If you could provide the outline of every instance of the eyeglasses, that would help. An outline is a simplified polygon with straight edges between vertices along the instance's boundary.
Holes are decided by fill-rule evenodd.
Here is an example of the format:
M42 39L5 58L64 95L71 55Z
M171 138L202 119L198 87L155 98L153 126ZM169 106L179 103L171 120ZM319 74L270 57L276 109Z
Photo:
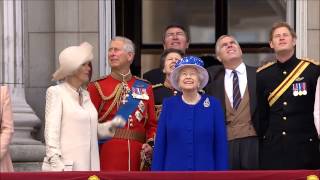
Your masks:
M177 32L175 33L167 33L165 36L165 38L170 38L171 39L175 37L183 38L181 37L186 38L186 36L184 32Z

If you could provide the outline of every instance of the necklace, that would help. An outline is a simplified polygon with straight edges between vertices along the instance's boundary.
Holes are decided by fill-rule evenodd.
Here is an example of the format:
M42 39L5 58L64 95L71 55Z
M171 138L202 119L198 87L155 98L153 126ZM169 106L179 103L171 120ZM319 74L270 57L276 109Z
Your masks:
M190 105L194 105L198 103L201 98L202 97L198 94L200 93L197 93L196 98L190 101L191 100L186 100L182 94L182 99L186 104Z

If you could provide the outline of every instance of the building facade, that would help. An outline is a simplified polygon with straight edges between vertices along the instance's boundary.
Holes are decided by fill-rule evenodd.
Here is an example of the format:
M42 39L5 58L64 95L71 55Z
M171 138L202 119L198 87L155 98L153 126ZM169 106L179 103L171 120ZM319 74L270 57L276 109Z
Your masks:
M200 55L214 53L214 43L220 34L233 34L239 41L244 50L245 60L248 64L257 65L262 61L272 55L267 43L267 33L273 22L282 20L288 22L295 27L298 35L296 53L298 57L307 57L319 60L320 56L320 13L320 0L260 0L256 1L216 0L203 0L199 1L185 0L166 0L162 1L150 0L138 0L134 1L126 0L51 0L47 1L31 0L1 0L0 5L0 84L9 84L13 100L14 119L16 132L12 145L13 157L17 170L26 171L31 169L19 166L19 162L32 162L36 168L41 165L35 162L40 162L44 155L43 134L45 99L46 88L56 83L51 80L51 76L57 67L59 52L66 47L72 45L77 45L84 41L91 43L94 47L93 80L110 72L106 59L107 42L115 35L125 35L135 42L137 49L137 53L131 70L138 75L159 65L159 55L162 51L161 34L165 26L171 23L178 23L186 26L190 33L191 43L189 53ZM250 11L243 7L250 7ZM28 152L27 156L21 154Z

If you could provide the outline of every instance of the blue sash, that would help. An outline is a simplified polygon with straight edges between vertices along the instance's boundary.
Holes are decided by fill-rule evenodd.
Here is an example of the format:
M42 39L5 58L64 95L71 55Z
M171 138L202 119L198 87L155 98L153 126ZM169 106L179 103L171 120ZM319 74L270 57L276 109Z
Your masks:
M117 113L116 112L116 116L121 116L127 123L130 114L134 113L133 112L137 107L140 101L140 99L134 98L132 95L133 89L136 88L142 88L147 89L148 85L148 84L141 80L137 79L136 79L132 87L130 92L128 94L129 96L126 103L120 106ZM101 141L100 139L98 143L101 144L106 143L104 142L110 139L102 139Z

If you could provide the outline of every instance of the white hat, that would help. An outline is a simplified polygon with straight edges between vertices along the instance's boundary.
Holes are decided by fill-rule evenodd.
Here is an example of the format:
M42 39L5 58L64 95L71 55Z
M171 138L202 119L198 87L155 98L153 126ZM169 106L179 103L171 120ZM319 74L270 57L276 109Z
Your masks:
M173 87L177 90L181 91L181 87L180 89L178 85L180 70L183 69L185 67L191 67L196 68L199 72L202 79L200 79L200 89L203 89L206 85L208 82L209 77L208 74L207 70L203 67L204 65L203 61L198 57L194 56L186 56L181 59L177 61L174 69L170 75L170 80Z
M84 42L79 45L81 46L71 46L66 48L60 53L59 58L59 67L53 75L53 80L60 80L71 74L79 68L84 63L92 61L93 57L93 53L92 52L93 46L87 42Z

